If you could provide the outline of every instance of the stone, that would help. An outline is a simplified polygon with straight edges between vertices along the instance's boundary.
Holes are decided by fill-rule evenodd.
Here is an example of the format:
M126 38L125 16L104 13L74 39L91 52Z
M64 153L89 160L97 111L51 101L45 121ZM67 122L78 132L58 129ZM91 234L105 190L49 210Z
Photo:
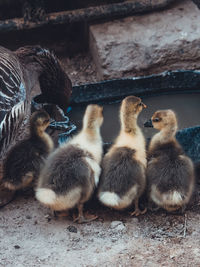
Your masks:
M139 222L138 218L134 217L132 217L131 223L136 224Z
M114 237L112 237L111 240L113 243L119 240L117 239L119 238Z
M69 232L77 233L77 231L78 231L76 227L72 225L71 225L66 228L70 231Z
M118 221L114 221L110 224L110 228L115 230L116 231L124 231L126 228L124 224L122 223L124 222Z
M200 11L192 1L188 0L178 2L167 9L142 15L134 16L123 19L107 22L103 24L91 25L89 34L90 38L90 50L97 69L98 75L100 79L120 78L123 77L147 75L162 72L166 70L185 69L199 69L200 67L200 16Z
M15 245L14 247L15 249L19 249L22 248L18 245Z

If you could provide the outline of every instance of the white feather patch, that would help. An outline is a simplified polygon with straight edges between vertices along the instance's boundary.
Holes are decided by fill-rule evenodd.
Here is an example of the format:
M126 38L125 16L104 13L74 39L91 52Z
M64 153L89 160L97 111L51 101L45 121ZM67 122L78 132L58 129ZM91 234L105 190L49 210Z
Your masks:
M152 199L156 204L160 206L167 205L183 205L184 201L184 200L180 192L176 191L171 192L167 193L163 193L161 194L159 190L158 190L156 186L152 186L151 193L150 195Z
M116 193L112 192L102 192L100 193L99 194L99 199L103 204L107 206L114 207L119 205L121 199L120 198Z
M85 158L85 159L94 172L94 177L95 185L97 186L99 182L99 178L101 171L101 169L99 165L92 159L88 157Z
M53 210L61 211L63 210L67 210L72 208L76 205L77 205L80 200L81 196L81 188L77 187L69 191L67 194L63 195L56 195L56 193L50 189L44 188L40 188L36 189L36 198L43 204L49 207Z
M52 205L54 204L56 200L56 196L55 192L50 189L43 188L40 188L36 189L36 197L39 201L45 205Z

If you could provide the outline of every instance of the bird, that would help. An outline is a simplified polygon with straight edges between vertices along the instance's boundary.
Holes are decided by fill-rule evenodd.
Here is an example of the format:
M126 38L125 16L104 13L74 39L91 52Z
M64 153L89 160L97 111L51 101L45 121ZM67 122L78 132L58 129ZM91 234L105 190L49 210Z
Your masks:
M187 156L186 156L181 146L176 139L175 135L178 127L176 115L173 110L167 109L169 110L159 110L154 113L151 119L144 124L145 127L153 127L160 131L151 138L148 150L147 179L147 189L150 201L169 212L181 209L183 212L193 193L195 177L193 161Z
M27 127L31 112L31 100L34 87L39 84L44 101L48 102L49 101L57 105L65 111L66 111L70 97L72 88L71 82L68 76L64 71L59 61L53 52L37 45L35 46L27 46L21 47L14 51L12 51L4 47L0 46L0 180L2 179L3 173L3 163L10 149L20 140L24 139L28 133ZM11 200L13 196L12 192L0 185L0 207L6 204Z
M98 184L100 172L101 172L100 164L102 156L102 138L100 132L100 128L103 122L102 107L92 104L87 106L83 120L83 126L80 132L58 148L48 157L44 166L40 173L36 190L36 198L44 205L57 212L68 211L69 209L78 208L78 216L73 220L79 223L87 222L97 218L94 215L87 217L83 213L83 204L89 200Z
M105 155L101 163L102 170L98 190L98 198L100 202L106 206L113 208L117 210L122 210L129 207L134 203L136 209L130 214L137 216L146 212L146 209L142 211L139 208L139 199L145 189L146 183L146 177L145 173L146 167L146 158L145 139L142 132L137 123L138 116L140 113L146 106L139 97L131 96L127 96L122 102L120 109L120 115L121 127L120 132L114 143Z
M44 162L44 160L53 149L54 145L51 138L45 131L48 126L50 122L50 118L47 112L43 110L34 112L31 116L30 121L30 136L26 139L19 141L9 152L5 160L3 170L3 177L2 182L5 188L7 188L12 191L16 191L25 188L29 186L37 180L41 167Z
M15 53L24 67L25 68L29 67L36 72L43 98L46 102L56 104L65 112L66 112L69 102L70 97L72 92L72 84L70 79L65 72L61 63L56 56L54 52L49 50L50 49L40 47L38 44L34 46L27 46L21 47L15 51ZM30 75L29 71L27 75Z

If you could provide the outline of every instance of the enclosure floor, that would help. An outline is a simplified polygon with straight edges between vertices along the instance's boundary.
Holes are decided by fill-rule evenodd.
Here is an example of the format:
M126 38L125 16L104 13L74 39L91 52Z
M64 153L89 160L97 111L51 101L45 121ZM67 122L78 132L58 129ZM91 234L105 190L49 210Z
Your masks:
M97 74L96 67L94 63L90 54L88 53L81 53L71 58L65 57L60 58L66 72L69 76L72 82L73 86L87 83L91 83L99 81Z
M99 220L86 224L79 225L73 223L71 217L59 219L50 218L48 214L48 210L40 205L32 196L18 196L14 201L0 211L0 266L53 266L126 266L200 266L200 246L199 242L200 232L199 224L200 218L199 208L193 211L186 211L185 215L168 215L164 212L148 213L137 218L130 216L128 212L121 213L107 209L98 205L89 209L90 212L99 216Z
M121 213L107 209L95 202L87 208L90 212L99 216L98 220L87 224L79 225L73 223L71 218L54 219L49 217L49 210L39 204L34 198L32 192L28 192L17 196L15 200L0 210L0 266L13 266L17 267L25 266L29 267L36 266L60 267L73 266L132 266L136 267L147 266L200 266L200 229L199 225L200 217L200 208L197 203L193 208L187 210L185 214L181 215L171 215L161 211L153 213L149 212L139 217L131 217L128 212ZM69 60L66 58L62 60L69 75L73 82L73 85L88 82L96 81L95 69L89 56L86 54L77 56Z

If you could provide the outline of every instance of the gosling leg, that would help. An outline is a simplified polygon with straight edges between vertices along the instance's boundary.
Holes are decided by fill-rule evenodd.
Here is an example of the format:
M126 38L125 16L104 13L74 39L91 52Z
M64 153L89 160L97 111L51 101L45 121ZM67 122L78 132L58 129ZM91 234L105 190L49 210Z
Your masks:
M146 208L142 211L139 209L138 204L138 197L135 201L135 209L131 214L131 216L138 216L142 214L145 214L147 212L147 208Z
M78 215L74 220L74 222L81 223L79 224L90 222L98 218L98 216L94 215L88 215L87 217L83 215L83 205L81 202L78 206Z
M56 211L52 210L52 216L56 218L61 218L69 216L69 212L67 211Z

